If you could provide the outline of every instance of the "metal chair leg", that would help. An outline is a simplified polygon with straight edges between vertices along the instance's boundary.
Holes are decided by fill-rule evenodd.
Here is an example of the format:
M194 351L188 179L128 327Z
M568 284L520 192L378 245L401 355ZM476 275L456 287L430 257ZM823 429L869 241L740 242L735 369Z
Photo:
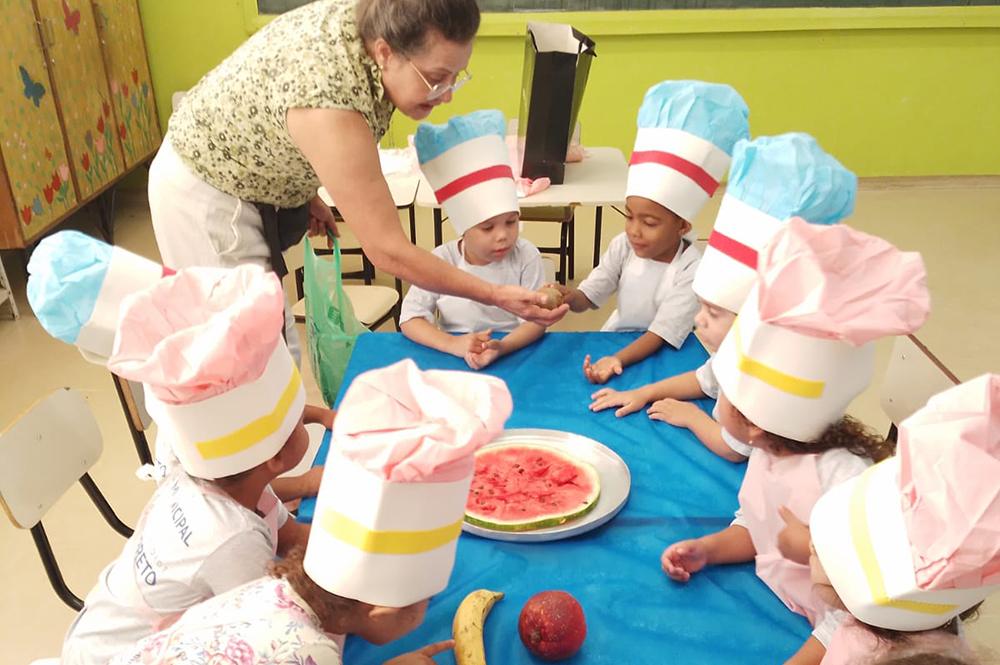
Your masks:
M59 598L68 606L77 611L83 610L84 602L70 590L66 584L53 553L43 526L40 522L33 526L30 530L44 568L51 585Z
M89 473L85 473L81 477L79 481L98 510L109 525L117 532L124 537L128 538L133 535L133 530L122 522L118 517L104 496L89 475Z

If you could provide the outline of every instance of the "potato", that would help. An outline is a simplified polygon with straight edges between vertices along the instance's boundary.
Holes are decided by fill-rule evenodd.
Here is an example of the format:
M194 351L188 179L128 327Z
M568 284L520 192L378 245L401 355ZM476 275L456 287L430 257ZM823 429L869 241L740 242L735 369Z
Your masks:
M545 302L541 305L543 308L551 310L556 308L563 304L563 295L558 289L551 287L546 287L538 290L539 292L545 296Z

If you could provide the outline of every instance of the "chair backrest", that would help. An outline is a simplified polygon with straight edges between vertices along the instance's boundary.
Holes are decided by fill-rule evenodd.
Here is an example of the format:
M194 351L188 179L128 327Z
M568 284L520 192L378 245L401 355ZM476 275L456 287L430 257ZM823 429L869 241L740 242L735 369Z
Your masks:
M915 335L898 336L894 343L889 364L883 383L880 400L883 411L889 418L893 424L897 425L925 405L930 397L961 382Z
M144 392L142 384L125 379L112 373L113 378L121 392L124 411L132 426L138 431L142 432L147 430L153 422L145 407Z
M103 449L102 436L97 422L83 396L75 390L62 388L36 403L0 434L0 503L11 522L18 528L28 529L36 525L56 501L98 461Z

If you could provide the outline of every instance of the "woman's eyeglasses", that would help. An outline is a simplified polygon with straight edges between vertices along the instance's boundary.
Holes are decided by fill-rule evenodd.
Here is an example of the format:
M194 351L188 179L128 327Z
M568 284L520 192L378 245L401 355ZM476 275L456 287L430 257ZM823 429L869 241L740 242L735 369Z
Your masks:
M432 85L411 60L406 60L428 88L427 101L432 101L441 97L449 92L453 93L470 81L472 77L472 73L465 69L458 73L455 78L453 83L443 82Z

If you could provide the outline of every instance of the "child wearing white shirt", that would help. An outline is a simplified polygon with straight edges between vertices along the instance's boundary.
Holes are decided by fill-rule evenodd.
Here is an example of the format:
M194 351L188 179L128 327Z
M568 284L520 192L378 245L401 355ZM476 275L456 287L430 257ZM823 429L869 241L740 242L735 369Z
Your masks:
M798 216L814 224L835 224L853 211L857 178L806 134L793 133L736 143L727 189L704 255L698 266L692 287L702 305L695 319L696 333L709 354L715 354L756 279L757 255L786 220ZM625 392L604 388L593 394L592 412L618 406L616 416L620 417L650 406L646 413L651 419L690 429L707 448L728 461L745 462L753 448L729 435L718 423L718 407L710 416L689 400L707 397L718 399L719 389L710 360L696 370Z
M67 635L61 659L65 665L103 665L120 652L176 620L181 613L200 602L260 577L274 556L306 541L310 528L292 520L268 484L299 463L309 445L303 422L304 391L299 373L283 339L283 295L278 277L258 266L246 265L231 269L191 268L160 280L150 288L124 299L110 370L146 386L146 405L170 443L179 463L158 486L120 556L103 571Z
M748 137L748 109L739 94L729 86L695 81L664 81L648 90L638 114L638 132L630 165L626 193L626 232L614 238L595 271L574 290L552 285L561 291L571 310L577 312L601 306L616 291L619 305L601 331L645 331L639 338L616 353L593 362L587 355L582 368L589 382L603 384L629 366L654 354L666 344L679 349L691 331L699 304L691 286L701 253L685 238L695 217L717 188L728 167L733 146L739 139Z
M460 237L435 249L432 253L451 264L494 285L515 285L536 291L543 285L544 273L540 252L529 241L519 238L519 210L515 187L504 141L505 119L500 111L479 111L453 118L445 125L421 124L413 139L421 168ZM415 342L464 359L470 368L478 370L538 340L546 330L543 326L522 320L498 307L485 305L463 298L434 293L412 285L401 306L401 333ZM492 332L508 332L502 339L492 339Z

